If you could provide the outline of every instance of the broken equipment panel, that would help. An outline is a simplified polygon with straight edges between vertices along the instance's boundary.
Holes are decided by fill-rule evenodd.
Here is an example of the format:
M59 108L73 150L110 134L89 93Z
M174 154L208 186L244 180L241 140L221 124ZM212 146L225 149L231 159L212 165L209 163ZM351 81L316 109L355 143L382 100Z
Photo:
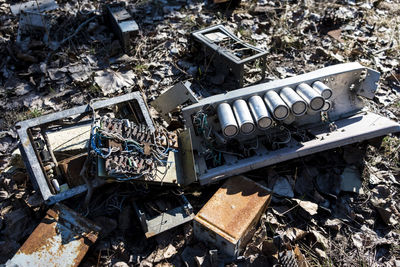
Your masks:
M265 76L266 60L267 51L261 49L251 45L241 40L229 31L222 25L215 25L192 33L193 38L204 47L205 56L214 62L219 71L224 70L231 71L237 80L240 87L243 87L243 78L245 70L245 65L250 63L260 58L262 80Z
M124 50L124 51L128 51L130 46L131 38L138 33L139 29L138 25L126 9L125 7L125 3L121 2L122 3L116 3L110 4L105 7L105 11L106 15L112 26L114 32L117 35Z
M191 205L183 194L175 193L172 191L165 191L162 193L154 196L154 192L148 199L141 199L133 203L137 215L140 221L141 225L146 237L149 238L156 235L180 225L190 221L194 218L193 209Z
M49 205L79 194L87 190L88 184L84 182L82 175L85 175L93 187L99 186L105 182L104 178L96 176L97 162L97 157L92 156L87 160L87 155L94 126L99 122L93 117L97 114L128 120L147 127L145 128L154 133L155 127L148 111L147 106L139 92L132 93L108 99L50 114L17 123L16 127L20 140L20 150L32 182L36 188L40 191L43 198Z
M96 242L101 228L67 207L61 204L56 204L53 208L48 210L46 216L16 253L12 259L7 262L5 266L58 266L62 267L73 266L78 266L87 252L90 246Z
M191 147L185 147L186 155L190 151L192 155L186 157L194 160L191 168L189 159L184 167L196 177L187 177L205 184L255 169L326 150L400 131L400 125L389 119L373 113L365 111L363 97L372 99L377 88L380 73L356 63L346 63L328 67L294 77L251 86L206 98L182 110L187 132L190 132Z
M235 176L226 181L196 215L193 222L194 226L194 234L196 238L216 247L221 251L235 259L250 239L253 231L261 216L265 211L270 203L271 197L270 191L256 182L242 176Z
M98 157L99 161L98 175L107 179L114 179L118 181L130 181L139 179L151 182L157 181L170 183L169 179L164 179L173 161L168 161L170 153L177 153L178 143L178 139L175 133L167 131L161 127L154 129L144 124L138 124L132 121L125 119L116 119L105 116L100 119L98 124L94 126L92 130L91 145Z

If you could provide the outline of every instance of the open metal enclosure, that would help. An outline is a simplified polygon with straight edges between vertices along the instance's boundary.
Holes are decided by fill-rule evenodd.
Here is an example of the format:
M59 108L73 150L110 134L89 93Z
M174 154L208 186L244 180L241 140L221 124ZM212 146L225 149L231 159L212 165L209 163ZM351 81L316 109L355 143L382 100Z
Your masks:
M67 177L63 177L67 182L69 186L63 188L58 192L54 189L54 185L49 177L49 169L45 166L43 158L47 157L51 159L48 155L58 150L63 153L68 149L72 151L74 157L70 161L77 157L76 164L85 160L79 158L80 154L87 152L87 144L90 139L90 135L92 120L91 115L93 110L100 111L104 109L115 111L119 107L125 106L129 111L121 116L128 115L135 118L138 123L143 123L154 132L154 124L148 112L147 106L140 93L134 92L129 94L95 102L90 105L85 105L50 114L17 123L16 126L18 134L20 138L20 150L32 182L40 192L47 204L52 204L79 194L87 190L87 185L81 182L78 186L74 186L76 181L69 181ZM38 133L42 135L46 135L46 139L50 140L51 147L42 144L33 137L34 133ZM94 187L104 184L105 180L97 177L90 181ZM60 168L63 169L63 160L57 159ZM77 138L73 144L69 142L75 138ZM79 175L80 169L74 170ZM42 146L42 150L37 148ZM121 108L119 112L124 111Z
M204 47L204 51L207 57L208 57L221 69L227 69L233 73L238 81L240 87L243 86L244 65L260 58L262 79L264 79L266 59L267 51L261 49L251 45L241 40L229 31L222 25L217 25L193 32L192 35L196 41L200 43Z
M177 194L170 191L165 191L160 195L155 194L151 197L139 200L133 202L134 208L146 237L149 238L156 235L192 220L194 217L193 209L191 205L183 194Z
M209 97L183 109L183 115L187 129L187 140L186 153L192 152L191 160L187 160L185 168L192 171L192 179L205 184L272 164L353 143L400 131L400 124L383 117L363 110L363 97L372 99L377 88L380 74L372 69L366 68L357 63L346 63L328 67L290 78L252 86Z

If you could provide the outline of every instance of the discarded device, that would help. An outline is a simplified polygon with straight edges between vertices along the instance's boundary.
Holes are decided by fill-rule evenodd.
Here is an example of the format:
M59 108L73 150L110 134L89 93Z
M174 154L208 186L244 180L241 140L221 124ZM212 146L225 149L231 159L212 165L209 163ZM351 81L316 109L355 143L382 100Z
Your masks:
M10 6L11 11L13 15L19 15L21 11L28 12L44 12L54 10L58 8L58 4L53 0L32 0L34 1L23 2Z
M39 0L37 1L28 1L30 2L16 4L11 6L11 12L15 15L19 15L20 17L18 31L16 41L17 43L21 43L26 36L31 36L34 34L40 35L45 43L48 43L49 39L50 19L49 15L46 12L57 9L58 7L57 3L53 0Z
M40 190L42 196L48 205L74 196L87 190L87 185L81 175L82 165L86 160L87 156L89 141L91 137L93 117L93 109L98 113L123 119L145 126L151 132L155 132L155 127L149 114L146 104L139 92L132 93L96 102L89 105L85 105L46 115L17 123L16 128L21 141L19 147L30 177L35 187ZM159 182L177 181L175 161L176 153L171 152L168 156L169 167L165 166L163 172L167 171ZM87 170L93 187L103 184L108 177L100 177L95 174L105 166L97 162L97 157L93 157L92 160L95 170L91 169Z
M177 194L170 191L166 191L161 194L156 196L152 193L153 197L146 199L141 199L138 201L133 202L136 213L140 221L141 225L146 237L149 238L156 235L180 225L190 221L194 218L193 209L191 205L183 194Z
M270 191L256 182L242 176L235 176L226 181L196 215L193 222L194 228L194 234L196 238L216 247L221 251L230 256L236 258L254 234L253 231L261 216L265 211L270 203L271 197Z
M96 242L101 228L67 207L61 204L56 204L53 208L48 210L46 216L12 258L4 265L9 267L16 266L78 266L87 252L90 246Z
M122 2L118 3L114 3L110 4L105 7L105 16L110 22L114 31L118 37L120 41L122 48L123 46L124 51L128 51L130 46L130 39L138 33L139 29L138 25L136 22L128 12L125 7L125 3Z
M255 85L206 98L182 110L186 127L186 146L180 149L186 153L185 169L189 179L205 184L276 163L361 141L400 131L400 125L392 120L364 110L364 103L362 97L373 99L380 73L356 63L347 63L328 67L305 74L281 80Z
M226 69L234 74L239 84L239 88L243 86L244 66L260 58L260 62L263 80L265 76L266 61L267 51L261 49L251 45L241 40L232 33L227 30L223 25L216 25L204 29L193 32L192 35L195 40L201 44L204 49L205 55L211 60L212 60L219 70Z

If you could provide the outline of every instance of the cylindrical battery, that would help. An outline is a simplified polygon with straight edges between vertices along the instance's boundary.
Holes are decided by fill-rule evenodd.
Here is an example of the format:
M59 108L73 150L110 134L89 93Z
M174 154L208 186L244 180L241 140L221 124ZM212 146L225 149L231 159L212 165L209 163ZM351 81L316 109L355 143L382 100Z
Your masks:
M308 84L302 83L296 87L296 92L306 101L312 111L320 111L323 107L325 103L325 99L310 86Z
M330 110L332 106L332 103L328 100L326 100L323 109L322 107L322 111L323 111L325 112Z
M312 84L312 88L316 90L324 99L328 99L332 96L333 92L332 92L331 88L330 88L326 85L320 81L317 81Z
M288 87L284 87L280 92L280 96L289 107L294 115L296 116L300 116L304 114L306 112L307 108L307 104L292 88Z
M221 128L223 135L227 137L231 137L235 136L238 132L238 126L233 113L231 106L227 103L222 103L218 106L217 110L218 116L220 122Z
M254 119L257 124L258 128L262 130L269 129L267 128L271 127L272 123L273 122L264 102L261 97L256 95L249 98L248 102L251 112L253 115Z
M254 122L249 109L245 100L241 99L237 99L233 104L233 110L240 129L243 134L249 134L255 130L255 127Z
M289 109L284 102L277 93L273 90L269 90L265 93L264 98L264 100L268 108L276 119L279 120L284 120L289 114Z

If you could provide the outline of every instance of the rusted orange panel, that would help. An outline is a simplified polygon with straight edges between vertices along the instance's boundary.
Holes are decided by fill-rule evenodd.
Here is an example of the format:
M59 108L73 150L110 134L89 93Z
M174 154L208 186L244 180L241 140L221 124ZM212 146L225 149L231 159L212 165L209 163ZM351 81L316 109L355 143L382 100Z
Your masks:
M231 0L214 0L212 1L216 4L217 3L222 3L230 1Z
M21 266L78 266L85 255L90 246L97 240L100 229L100 227L91 222L74 211L61 204L56 204L53 208L48 211L45 217L22 246L7 264Z
M258 221L261 215L266 209L270 201L271 195L268 189L253 181L242 176L236 176L229 179L214 195L199 212L195 218L195 234L198 239L212 243L229 255L235 256L246 241L247 234Z

